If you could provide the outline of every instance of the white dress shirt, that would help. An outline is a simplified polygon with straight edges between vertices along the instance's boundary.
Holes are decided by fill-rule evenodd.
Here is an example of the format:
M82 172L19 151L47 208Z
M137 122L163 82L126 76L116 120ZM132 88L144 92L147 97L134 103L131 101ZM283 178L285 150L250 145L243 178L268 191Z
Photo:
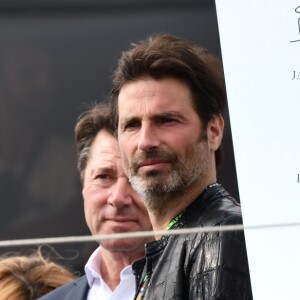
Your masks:
M135 293L135 277L132 272L132 268L131 265L126 267L121 271L120 276L120 283L113 292L109 287L104 281L100 273L101 255L100 256L101 247L98 247L93 253L85 266L85 271L90 288L88 293L87 300L133 300Z

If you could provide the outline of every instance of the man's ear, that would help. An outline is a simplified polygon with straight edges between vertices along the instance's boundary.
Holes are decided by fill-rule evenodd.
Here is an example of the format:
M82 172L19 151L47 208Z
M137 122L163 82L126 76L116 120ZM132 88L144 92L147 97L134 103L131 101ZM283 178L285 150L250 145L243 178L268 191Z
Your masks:
M219 147L221 143L223 135L224 127L224 120L220 113L219 115L215 115L209 122L207 126L207 131L208 143L210 147L210 150L216 151Z

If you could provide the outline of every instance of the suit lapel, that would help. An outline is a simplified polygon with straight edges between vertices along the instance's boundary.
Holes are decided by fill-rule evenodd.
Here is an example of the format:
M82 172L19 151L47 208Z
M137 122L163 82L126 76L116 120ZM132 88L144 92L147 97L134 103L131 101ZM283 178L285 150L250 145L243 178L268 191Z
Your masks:
M70 289L69 295L68 299L73 300L86 300L89 288L89 287L86 276L83 276L73 282L74 288Z

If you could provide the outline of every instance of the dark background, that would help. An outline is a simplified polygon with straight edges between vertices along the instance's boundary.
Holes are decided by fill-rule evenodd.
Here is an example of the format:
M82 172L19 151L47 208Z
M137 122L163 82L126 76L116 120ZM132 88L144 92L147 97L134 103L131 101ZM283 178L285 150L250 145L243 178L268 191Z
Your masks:
M127 49L130 43L144 38L153 33L171 33L188 39L209 49L221 58L216 12L213 0L125 1L48 0L38 1L8 0L0 2L0 133L1 138L0 151L0 240L61 236L73 236L89 234L84 218L80 183L76 168L76 155L73 130L78 115L86 108L86 103L104 100L110 89L110 77L121 51ZM219 181L239 200L228 112L226 112L225 120L227 125L224 140L225 161L219 173ZM62 261L74 270L82 271L84 265L97 243L85 243L58 245L52 245L60 254L69 260ZM37 246L0 248L0 253L13 252L29 252Z

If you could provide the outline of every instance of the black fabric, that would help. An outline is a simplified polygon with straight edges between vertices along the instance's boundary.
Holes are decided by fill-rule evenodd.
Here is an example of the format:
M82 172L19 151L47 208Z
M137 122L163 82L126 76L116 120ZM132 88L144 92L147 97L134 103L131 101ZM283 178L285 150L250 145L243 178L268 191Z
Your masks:
M66 285L57 288L51 292L38 299L39 300L86 300L89 288L89 287L86 276L83 276L79 278Z
M215 299L246 300L252 300L252 295L245 240L243 231L229 231L225 232L195 233L173 236L163 236L160 240L152 242L146 245L146 258L133 264L133 269L138 281L141 277L141 273L147 271L147 277L145 289L144 300L211 300ZM241 209L239 203L228 194L221 185L216 184L204 190L204 191L186 210L180 221L172 228L185 228L209 226L217 226L233 224L242 224ZM145 264L143 269L140 265Z

